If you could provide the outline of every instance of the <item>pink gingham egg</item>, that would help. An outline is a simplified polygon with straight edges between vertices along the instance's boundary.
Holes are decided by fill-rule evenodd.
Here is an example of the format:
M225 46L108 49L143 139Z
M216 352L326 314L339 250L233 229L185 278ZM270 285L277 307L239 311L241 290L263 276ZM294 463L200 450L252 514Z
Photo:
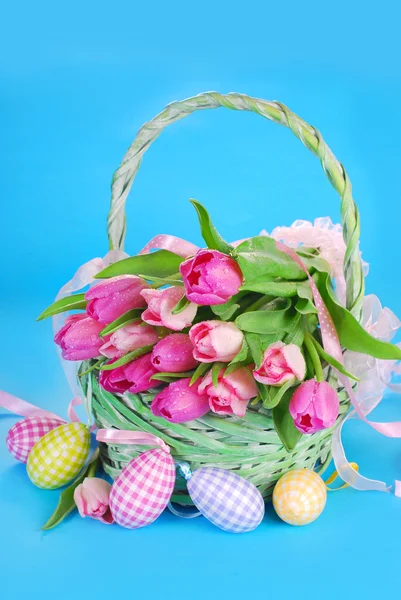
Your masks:
M46 434L64 423L62 420L58 420L54 418L42 417L29 417L14 424L9 431L6 440L6 444L9 451L15 459L26 464L30 452L35 444Z
M175 466L171 454L161 449L154 449L143 452L129 463L114 482L110 491L109 502L111 513L116 523L129 529L134 529L146 526L156 520L166 507L171 497L175 481Z

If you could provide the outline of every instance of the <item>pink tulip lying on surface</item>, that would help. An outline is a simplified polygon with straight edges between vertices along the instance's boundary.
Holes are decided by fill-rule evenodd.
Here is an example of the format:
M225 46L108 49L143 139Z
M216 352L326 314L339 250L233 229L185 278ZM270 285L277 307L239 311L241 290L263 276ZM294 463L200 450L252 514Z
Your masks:
M295 378L301 381L304 379L306 370L305 360L299 347L294 344L286 345L280 341L272 344L265 350L261 366L253 372L255 379L261 383L272 386L280 386L290 380Z
M196 255L181 264L180 269L186 292L186 296L190 301L200 305L217 305L225 303L234 295L238 292L243 280L242 272L234 259L218 251L205 249L198 251Z
M290 401L289 410L297 429L306 434L311 434L323 429L330 428L335 424L339 411L339 400L337 392L325 381L319 382L315 379L311 379L301 384L294 393Z
M102 345L100 349L101 354L109 358L118 358L129 352L148 345L155 344L159 339L156 331L152 326L143 324L141 321L137 321L119 329L111 335L109 340Z
M218 414L233 414L240 417L244 417L247 406L250 400L258 395L258 390L251 371L248 368L242 367L225 376L225 370L219 372L217 388L214 386L210 372L204 377L198 388L199 393L206 393L209 397L209 405L211 410Z
M170 384L163 390L156 395L151 405L151 411L155 416L162 417L171 422L176 423L180 423L190 421L201 417L210 411L208 394L200 392L197 384L190 386L190 378L185 378Z
M82 484L78 485L74 492L74 500L81 517L90 517L99 520L103 523L112 524L114 521L109 508L109 497L111 486L108 482L102 479L93 477L94 478L85 478Z
M163 326L175 331L179 331L191 325L196 315L197 309L197 305L191 302L184 310L175 316L172 312L177 303L184 297L185 291L183 287L173 286L163 289L146 289L142 290L141 294L146 301L148 306L142 315L143 321L155 326Z
M241 348L244 338L243 334L234 323L214 320L199 323L193 326L189 332L189 335L194 348L193 354L196 360L207 363L216 361L225 362L229 362L237 355Z
M109 370L100 370L99 383L106 391L113 393L124 393L128 391L132 393L137 393L151 389L161 385L161 381L154 381L150 378L159 371L152 365L151 358L151 354L149 353L133 361L115 369Z
M161 372L165 372L178 373L187 371L195 368L198 364L193 355L193 347L188 334L176 333L167 336L159 341L153 348L151 361L155 369Z
M57 333L54 338L55 343L60 346L62 353L62 357L67 360L84 360L92 358L96 358L100 356L100 348L104 342L99 336L100 333L104 326L85 314L75 314L67 317L64 325Z
M87 291L85 298L88 303L86 309L88 315L101 323L108 324L130 310L144 307L146 303L140 292L149 285L142 279L133 275L122 275L99 282Z

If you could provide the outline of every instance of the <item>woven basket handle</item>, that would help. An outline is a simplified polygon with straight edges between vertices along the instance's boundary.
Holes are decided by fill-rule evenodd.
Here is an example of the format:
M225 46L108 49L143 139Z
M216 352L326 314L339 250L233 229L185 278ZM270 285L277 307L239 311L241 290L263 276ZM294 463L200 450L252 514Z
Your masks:
M344 271L347 287L347 307L358 318L361 311L364 292L364 279L359 249L360 222L358 209L352 197L352 189L350 181L342 164L337 160L319 132L297 116L281 103L252 98L244 94L232 93L223 95L216 92L206 92L182 101L172 102L159 114L141 127L134 141L123 158L121 165L114 174L112 182L112 194L110 211L108 217L108 235L111 249L123 249L126 228L125 211L125 202L141 162L144 153L165 127L198 110L223 107L235 110L251 111L279 124L289 127L296 137L312 152L318 157L329 180L341 197L341 216L344 239L347 247L344 262Z

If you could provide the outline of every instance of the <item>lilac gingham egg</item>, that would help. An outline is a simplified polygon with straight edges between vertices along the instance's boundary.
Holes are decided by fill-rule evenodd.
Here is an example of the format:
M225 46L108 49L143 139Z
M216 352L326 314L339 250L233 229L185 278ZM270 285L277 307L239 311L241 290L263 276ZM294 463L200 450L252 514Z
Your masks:
M254 530L262 521L265 509L263 497L255 486L249 481L230 471L208 467L203 467L195 471L187 483L189 495L200 512L216 526L226 531L234 533L244 533Z
M9 431L6 440L6 444L9 451L16 460L26 463L30 452L35 444L45 435L54 429L65 423L61 420L52 418L42 417L29 417L14 424Z
M175 466L171 455L164 450L158 449L152 449L144 452L130 462L123 470L113 484L110 492L109 503L111 513L116 523L130 529L134 529L146 526L156 520L166 507L171 497L175 482Z

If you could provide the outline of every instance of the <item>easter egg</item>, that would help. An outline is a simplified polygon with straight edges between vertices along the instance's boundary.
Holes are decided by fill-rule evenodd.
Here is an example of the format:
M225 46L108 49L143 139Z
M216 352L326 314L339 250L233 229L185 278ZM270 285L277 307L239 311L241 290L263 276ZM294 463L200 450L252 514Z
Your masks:
M30 452L35 444L46 434L55 428L63 424L63 421L54 418L40 417L29 417L14 424L9 431L6 440L6 444L9 451L16 460L26 463Z
M68 423L54 429L41 438L34 446L28 457L27 466L27 472L30 479L36 486L46 489L56 489L72 481L84 465L89 453L90 445L90 431L83 423Z
M171 454L161 449L152 449L144 452L130 462L123 470L114 482L110 491L109 502L110 511L116 523L131 530L151 524L161 514L166 507L171 497L175 482L175 466Z
M265 509L263 497L255 486L249 481L231 471L209 467L204 467L196 470L187 482L187 486L190 497L200 512L216 526L226 531L236 533L244 533L254 530L262 521Z
M284 474L279 480L274 488L273 497L273 505L276 512L280 518L289 524L299 526L309 524L318 518L322 512L326 503L327 493L325 484L321 478L316 472L305 469L295 469Z

